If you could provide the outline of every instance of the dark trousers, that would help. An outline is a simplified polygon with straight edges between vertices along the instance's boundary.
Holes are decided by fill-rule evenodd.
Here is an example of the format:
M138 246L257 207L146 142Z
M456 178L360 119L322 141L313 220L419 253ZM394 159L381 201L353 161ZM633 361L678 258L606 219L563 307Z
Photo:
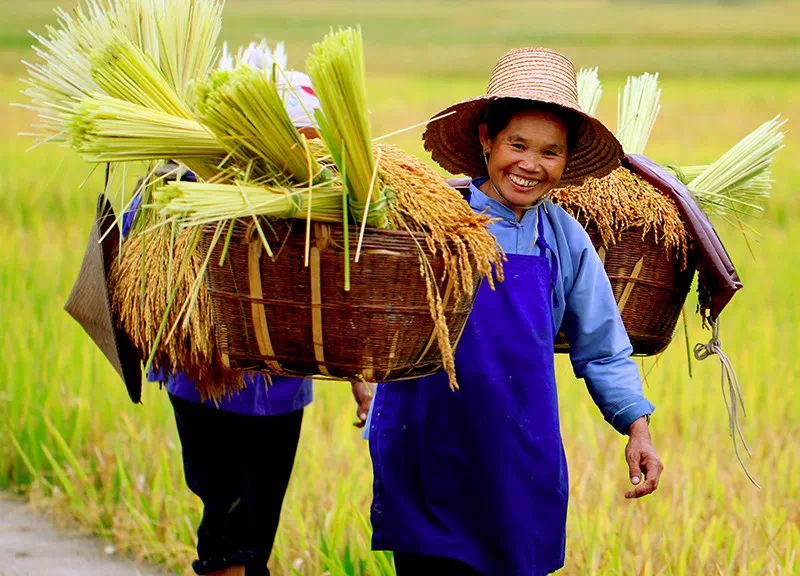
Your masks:
M438 556L428 556L395 552L394 559L397 576L483 576L485 575L467 564L457 560Z
M267 565L277 529L282 505L294 462L303 416L302 410L279 416L246 416L220 410L170 395L182 447L185 479L188 486L204 503L203 519L198 529L198 559L191 565L197 574L202 575L232 566L242 565L246 566L246 576L269 576Z

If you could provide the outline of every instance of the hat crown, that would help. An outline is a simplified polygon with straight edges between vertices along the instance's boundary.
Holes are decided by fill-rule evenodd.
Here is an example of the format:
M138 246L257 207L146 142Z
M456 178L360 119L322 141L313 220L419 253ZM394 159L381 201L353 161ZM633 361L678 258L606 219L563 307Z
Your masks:
M508 52L498 60L491 74L487 91L487 95L496 97L519 98L552 102L581 111L578 101L576 75L574 66L570 59L558 52L543 48L518 48Z

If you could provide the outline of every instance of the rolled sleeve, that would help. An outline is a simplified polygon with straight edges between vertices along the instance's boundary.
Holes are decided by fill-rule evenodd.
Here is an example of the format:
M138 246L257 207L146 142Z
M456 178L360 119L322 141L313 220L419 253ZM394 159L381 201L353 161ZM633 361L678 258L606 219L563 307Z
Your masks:
M642 396L639 400L635 401L631 404L627 404L612 408L612 413L610 418L606 418L612 426L621 433L626 434L633 422L642 417L653 413L655 409L654 405Z
M566 303L562 327L570 344L570 357L576 377L584 379L591 396L606 420L620 433L625 434L635 420L653 412L655 408L644 396L638 367L631 357L632 348L617 307L611 286L602 264L584 231L580 228L581 237L573 238L571 243L572 267L575 272L569 287L565 289Z

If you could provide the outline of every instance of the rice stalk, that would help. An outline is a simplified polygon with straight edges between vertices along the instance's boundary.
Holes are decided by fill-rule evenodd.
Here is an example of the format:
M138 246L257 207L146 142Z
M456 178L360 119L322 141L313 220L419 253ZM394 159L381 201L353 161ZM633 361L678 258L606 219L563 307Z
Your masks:
M114 29L122 33L144 53L149 55L177 94L184 100L189 100L194 81L206 76L212 69L217 56L216 44L221 30L224 1L218 0L88 0L95 6L94 11L105 11Z
M44 35L32 34L37 43L33 48L38 58L36 62L24 62L29 76L23 81L27 87L24 92L30 103L24 106L38 113L40 122L34 126L39 144L50 141L65 142L68 137L67 125L81 100L87 96L105 92L93 74L93 54L116 37L123 37L143 54L147 54L173 91L184 101L188 100L194 82L208 73L216 57L215 45L221 26L221 15L223 4L220 0L86 0L72 12L56 9L57 25L47 27Z
M641 226L643 235L652 234L655 241L680 260L683 270L687 265L690 238L675 203L639 176L622 166L603 178L589 178L581 185L556 189L551 198L553 202L560 205L571 215L583 223L592 223L598 228L603 244L607 247L616 243L627 229Z
M164 16L156 18L161 54L159 61L160 68L172 86L183 100L188 101L195 82L207 76L213 68L217 55L216 44L221 30L224 1L218 0L149 0L153 3L164 7Z
M39 61L33 62L23 61L29 75L21 81L27 86L23 93L28 97L30 104L23 106L39 113L40 123L33 127L41 131L36 134L40 143L50 141L62 142L66 140L65 124L74 113L74 109L84 96L101 91L91 75L91 64L89 56L94 49L110 37L112 28L107 12L94 9L94 3L89 2L85 8L79 7L71 14L60 8L56 9L57 26L46 26L45 35L31 34L37 43L32 47Z
M165 226L133 237L125 242L120 257L114 260L109 275L109 287L113 308L141 357L147 358L152 354L152 367L156 372L178 370L186 373L196 384L204 397L219 398L243 387L242 375L224 370L213 337L213 322L211 301L202 280L196 290L196 304L191 314L186 315L186 305L192 297L193 288L197 285L202 262L195 250L197 228L186 228L178 232L174 240L169 227ZM176 327L167 338L158 338L162 324ZM149 285L144 293L140 290L139 282L143 272ZM170 297L174 292L174 302L170 307ZM152 349L155 342L159 342L157 350Z
M474 213L461 194L451 187L427 164L395 147L385 144L376 144L381 159L378 168L379 180L390 198L388 215L394 227L411 232L424 232L427 247L433 255L441 254L444 262L444 276L436 279L424 251L420 248L420 272L426 283L428 300L445 369L449 376L451 387L457 388L454 359L443 301L436 282L444 282L446 277L453 281L454 307L465 298L471 298L475 292L477 279L484 277L494 289L493 271L498 281L502 281L504 254L493 235L488 232L489 217Z

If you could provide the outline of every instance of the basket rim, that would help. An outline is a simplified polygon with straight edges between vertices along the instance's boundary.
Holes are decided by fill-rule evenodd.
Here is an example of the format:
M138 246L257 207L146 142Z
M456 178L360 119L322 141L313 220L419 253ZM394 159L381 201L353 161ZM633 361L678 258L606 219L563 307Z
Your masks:
M379 228L371 226L365 226L365 234L404 237L413 237L419 239L424 239L430 235L427 232ZM327 226L335 230L343 230L343 223L322 222L311 220L312 224ZM207 223L201 226L203 234L214 234L219 223ZM348 227L350 231L354 231L360 234L361 226L350 222ZM271 219L264 216L257 216L262 220L271 221ZM305 219L291 219L295 221L305 224ZM244 224L245 219L239 217L240 224ZM273 220L286 220L288 219L276 218Z

